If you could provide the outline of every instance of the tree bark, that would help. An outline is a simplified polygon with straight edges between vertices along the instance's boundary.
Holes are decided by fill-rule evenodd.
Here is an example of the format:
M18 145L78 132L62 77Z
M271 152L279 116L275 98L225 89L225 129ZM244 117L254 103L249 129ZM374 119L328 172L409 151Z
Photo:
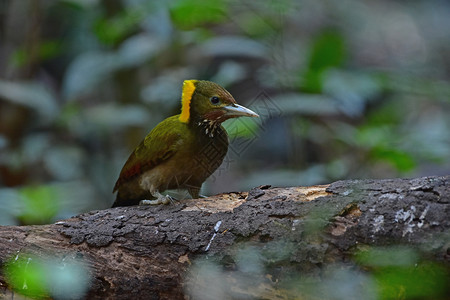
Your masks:
M221 281L229 283L220 287L219 292L232 298L286 299L277 280L291 270L303 274L321 274L326 266L332 264L351 265L351 256L355 250L370 246L405 245L448 267L450 260L450 176L409 179L365 180L348 180L320 186L277 188L262 186L249 191L223 194L203 199L183 200L173 205L121 207L85 213L50 225L34 226L0 226L0 262L2 266L21 256L45 257L50 255L56 259L76 258L88 267L90 283L86 298L91 299L208 299L208 292L217 293L217 289L211 290L209 277L222 276ZM0 275L0 297L11 295L3 271ZM256 285L249 285L245 278L253 274L260 277ZM257 264L248 263L249 270L241 262L251 262L255 253L259 254ZM240 268L240 278L234 271Z

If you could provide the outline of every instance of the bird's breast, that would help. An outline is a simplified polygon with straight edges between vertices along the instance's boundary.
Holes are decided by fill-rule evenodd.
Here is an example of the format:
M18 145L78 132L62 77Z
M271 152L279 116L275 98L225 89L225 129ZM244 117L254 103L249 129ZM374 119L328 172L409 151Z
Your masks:
M224 130L213 138L206 135L202 135L191 138L185 140L175 155L163 163L148 171L141 175L140 187L151 190L161 190L183 188L194 186L200 186L221 164L227 152L228 146L228 138Z

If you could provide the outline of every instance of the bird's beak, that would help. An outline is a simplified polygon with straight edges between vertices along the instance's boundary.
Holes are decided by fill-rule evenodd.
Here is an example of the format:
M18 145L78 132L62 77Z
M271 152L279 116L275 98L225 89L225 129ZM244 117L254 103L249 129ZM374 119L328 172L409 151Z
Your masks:
M232 104L224 107L223 108L226 112L225 111L225 116L229 118L239 117L243 116L254 117L258 117L260 116L251 110L243 106L236 104Z

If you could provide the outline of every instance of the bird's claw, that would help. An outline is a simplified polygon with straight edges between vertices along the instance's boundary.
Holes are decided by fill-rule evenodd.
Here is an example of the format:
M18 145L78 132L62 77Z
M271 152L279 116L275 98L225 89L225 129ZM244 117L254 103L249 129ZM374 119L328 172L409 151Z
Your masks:
M169 195L162 196L164 195L159 195L161 196L154 200L141 200L139 203L139 205L158 205L162 204L166 205L170 203L172 204L176 203L174 202L177 200Z

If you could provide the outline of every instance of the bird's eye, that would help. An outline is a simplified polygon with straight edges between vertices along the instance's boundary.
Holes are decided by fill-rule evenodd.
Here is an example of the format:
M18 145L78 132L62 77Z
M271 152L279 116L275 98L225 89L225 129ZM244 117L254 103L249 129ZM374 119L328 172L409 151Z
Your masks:
M220 101L219 97L215 96L214 96L210 98L210 102L214 105L216 105L220 103Z

